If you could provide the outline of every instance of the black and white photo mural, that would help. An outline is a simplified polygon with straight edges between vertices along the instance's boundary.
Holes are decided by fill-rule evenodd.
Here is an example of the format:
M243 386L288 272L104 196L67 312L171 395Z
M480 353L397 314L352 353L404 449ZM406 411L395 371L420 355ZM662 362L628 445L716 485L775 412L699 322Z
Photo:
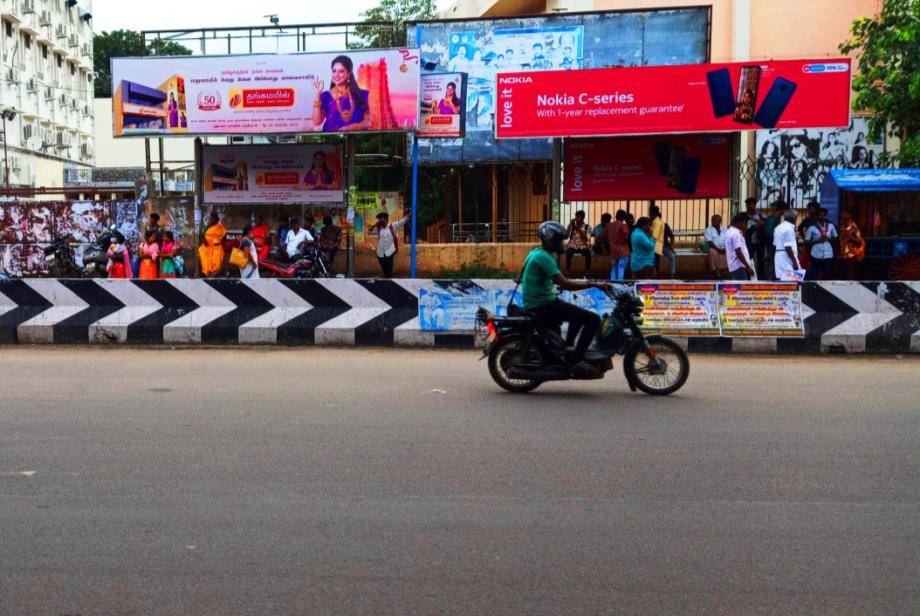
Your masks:
M868 122L865 118L853 117L848 128L836 129L761 130L756 132L756 195L760 207L767 208L780 198L795 208L802 208L812 199L817 199L824 178L830 169L866 169L875 168L884 149L884 138L881 134L870 144Z

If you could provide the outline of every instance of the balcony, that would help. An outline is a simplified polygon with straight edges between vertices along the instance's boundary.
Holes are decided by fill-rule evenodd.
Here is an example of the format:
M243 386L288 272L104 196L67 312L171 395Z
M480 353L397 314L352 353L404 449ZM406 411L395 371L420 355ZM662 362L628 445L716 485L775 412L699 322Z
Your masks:
M20 0L0 0L0 17L6 18L15 22L21 22L23 15Z
M23 15L20 21L19 28L22 33L37 34L40 32L39 21L35 13L30 13L32 14Z

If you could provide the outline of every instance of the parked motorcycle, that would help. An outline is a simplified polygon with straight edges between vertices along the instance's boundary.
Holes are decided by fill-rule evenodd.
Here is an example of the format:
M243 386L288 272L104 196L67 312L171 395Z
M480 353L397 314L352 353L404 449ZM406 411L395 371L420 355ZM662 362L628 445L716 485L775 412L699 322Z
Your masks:
M113 227L103 231L96 239L95 243L87 246L83 254L83 267L77 264L75 255L73 250L74 238L70 235L60 238L44 248L45 260L51 275L57 278L108 278L107 267L107 250L114 241L114 235L117 229Z
M327 264L317 248L308 246L300 253L289 259L281 249L274 249L268 258L259 261L260 276L268 278L325 278L329 276Z
M624 355L623 368L631 391L640 390L651 395L667 395L675 392L683 386L689 376L689 361L686 353L676 342L659 334L644 334L641 330L643 304L641 299L629 293L615 293L608 289L606 293L614 302L613 313L604 315L595 343L583 360L593 368L590 372L566 365L562 360L565 344L558 328L550 329L541 326L532 312L513 306L509 306L509 317L496 317L483 307L477 311L477 321L487 330L488 342L482 357L487 357L490 375L497 384L510 392L521 393L530 391L547 381L602 378L613 367L612 356Z

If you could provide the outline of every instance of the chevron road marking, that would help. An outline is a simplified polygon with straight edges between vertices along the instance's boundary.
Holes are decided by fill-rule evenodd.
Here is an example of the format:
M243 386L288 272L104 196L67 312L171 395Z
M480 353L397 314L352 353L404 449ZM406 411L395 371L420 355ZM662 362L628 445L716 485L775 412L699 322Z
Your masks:
M274 306L272 310L239 326L239 343L266 343L275 344L277 340L277 333L280 326L311 310L312 306L300 296L292 291L276 279L261 279L245 281L251 290L258 294Z
M419 317L416 317L399 326L394 329L394 345L399 346L435 346L435 333L431 332L421 331ZM395 282L404 289L415 297L417 302L420 293L420 289L431 283L429 281L420 279L396 279Z
M13 310L19 306L15 303L0 290L0 316L8 312Z
M345 279L332 279L330 280L317 280L321 285L342 300L352 306L350 310L316 327L315 332L315 345L346 345L353 346L355 342L355 329L364 323L390 310L391 306L353 280Z
M50 302L52 306L30 319L20 324L17 329L18 338L21 343L54 343L54 325L85 310L89 305L78 296L58 281L54 279L30 279L26 281L30 288Z
M89 341L95 343L105 343L114 341L120 343L126 343L128 335L128 326L161 309L164 306L129 280L111 279L100 279L95 282L126 306L112 314L97 321L89 326Z
M898 309L861 284L857 283L840 283L830 282L821 284L822 288L850 306L858 312L854 316L825 332L821 336L821 347L823 351L831 347L843 346L847 352L866 352L866 335L901 315Z
M168 279L169 283L200 307L163 326L163 343L201 343L201 328L216 319L236 309L236 305L222 294L209 285L204 280L194 279Z

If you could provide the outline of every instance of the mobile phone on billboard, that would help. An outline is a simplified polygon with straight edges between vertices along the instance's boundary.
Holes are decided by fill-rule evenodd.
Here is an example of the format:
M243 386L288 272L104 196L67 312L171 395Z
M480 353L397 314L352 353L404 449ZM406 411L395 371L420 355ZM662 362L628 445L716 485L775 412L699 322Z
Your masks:
M745 123L752 123L757 97L757 93L762 69L758 66L746 66L741 68L741 76L737 93L735 109L733 119L738 122Z
M714 114L716 118L732 115L735 112L736 106L729 70L726 68L715 70L707 73L707 79L710 96Z
M656 141L653 145L653 150L655 155L658 171L661 176L669 175L668 174L670 166L671 146L670 141Z
M680 185L680 177L686 156L686 148L682 147L675 147L671 149L667 179L667 187L676 188Z
M679 181L677 188L680 193L687 194L695 194L701 169L701 159L696 157L686 157L681 170Z
M778 122L783 112L787 106L797 87L795 83L781 77L777 77L765 97L753 119L756 123L765 128L774 128Z

